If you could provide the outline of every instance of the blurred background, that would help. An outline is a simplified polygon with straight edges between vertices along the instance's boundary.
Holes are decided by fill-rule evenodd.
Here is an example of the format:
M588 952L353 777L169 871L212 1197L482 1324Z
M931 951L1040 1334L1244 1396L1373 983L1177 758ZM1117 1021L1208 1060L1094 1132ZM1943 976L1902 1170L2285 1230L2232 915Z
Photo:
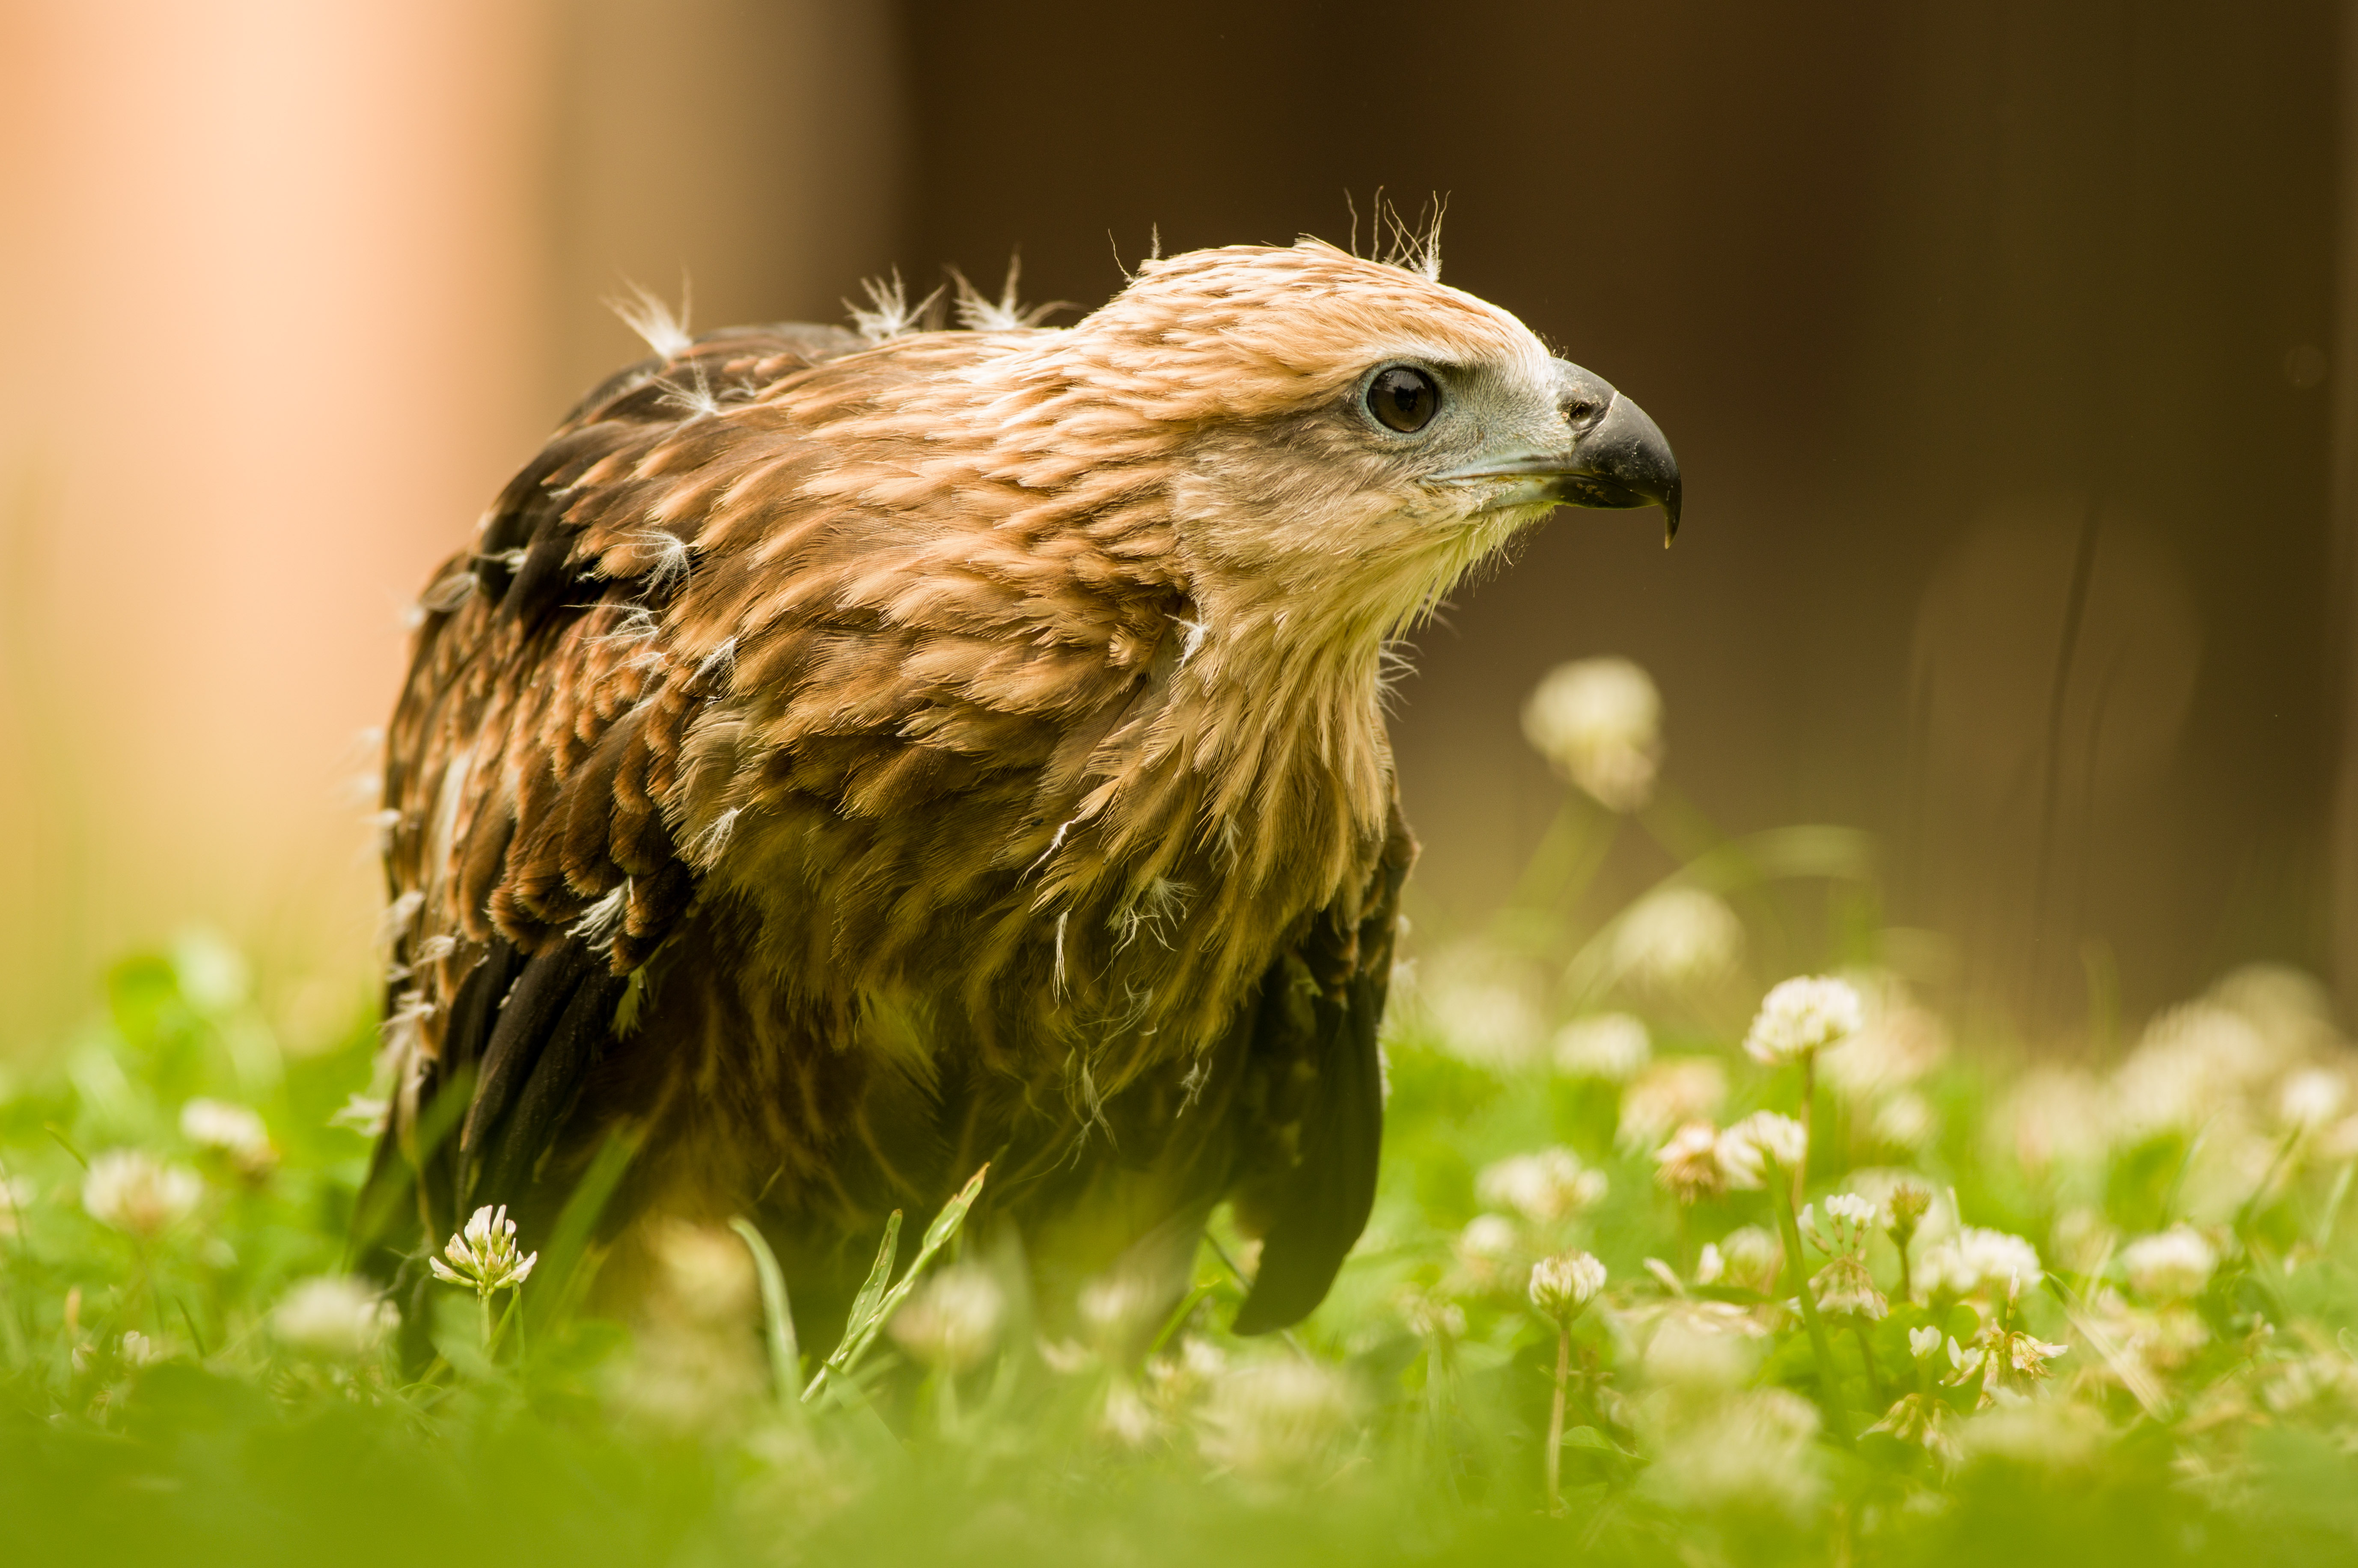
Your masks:
M365 826L374 741L405 660L404 605L576 394L637 351L601 302L633 280L692 302L697 324L838 317L865 274L997 276L1020 246L1027 297L1099 302L1148 249L1349 235L1380 189L1405 208L1446 197L1445 280L1498 301L1640 401L1670 433L1686 470L1687 526L1666 555L1651 517L1565 512L1424 635L1395 722L1406 797L1422 838L1419 930L1467 929L1505 895L1563 793L1517 727L1523 695L1560 660L1626 654L1662 686L1676 792L1725 832L1819 820L1866 827L1881 846L1886 909L1930 980L2034 1038L2070 1041L2095 989L2135 1015L2251 958L2294 961L2358 989L2358 779L2346 756L2352 521L2358 518L2358 166L2349 131L2358 32L2325 0L2234 9L2169 3L1408 4L835 4L741 0L222 0L0 4L0 1052L56 1034L112 955L200 925L250 950L290 1029L345 1012L367 980L378 886ZM1642 887L1672 863L1639 835L1617 845L1599 898Z

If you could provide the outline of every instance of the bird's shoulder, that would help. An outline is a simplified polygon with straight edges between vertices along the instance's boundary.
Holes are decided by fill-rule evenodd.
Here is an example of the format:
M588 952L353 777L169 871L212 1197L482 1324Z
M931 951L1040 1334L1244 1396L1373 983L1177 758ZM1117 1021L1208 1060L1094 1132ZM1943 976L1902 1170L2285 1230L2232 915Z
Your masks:
M409 676L390 734L386 799L397 940L429 955L502 935L528 953L570 934L610 945L617 968L631 968L664 939L740 828L767 817L909 826L929 806L990 796L1005 819L1033 816L1024 792L1077 780L1089 749L1179 639L1185 596L1156 537L1161 517L1139 486L1033 483L1023 442L1009 445L946 416L941 390L1021 334L927 333L873 346L832 328L771 327L723 332L617 375L583 400L494 501L473 547L448 562L424 597ZM901 871L922 876L925 849L912 838Z

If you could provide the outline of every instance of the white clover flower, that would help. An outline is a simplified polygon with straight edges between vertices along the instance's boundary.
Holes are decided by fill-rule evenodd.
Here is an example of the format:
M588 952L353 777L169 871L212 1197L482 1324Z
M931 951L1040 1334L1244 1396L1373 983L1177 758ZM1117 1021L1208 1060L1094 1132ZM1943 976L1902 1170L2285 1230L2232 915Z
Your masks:
M1944 1463L1953 1462L1959 1451L1950 1429L1953 1424L1953 1416L1945 1404L1919 1391L1902 1396L1866 1432L1887 1433L1898 1441L1921 1446Z
M1668 991L1714 980L1733 969L1743 953L1744 927L1733 910L1714 894L1697 889L1674 886L1650 893L1632 905L1619 919L1609 944L1614 971L1657 989Z
M1603 1262L1585 1251L1551 1256L1532 1266L1528 1289L1532 1306L1561 1326L1566 1326L1582 1314L1602 1290L1607 1276Z
M1850 1179L1854 1188L1871 1185L1884 1189L1877 1205L1884 1217L1884 1232L1904 1254L1931 1207L1932 1195L1929 1188L1903 1173L1854 1171Z
M1927 1249L1918 1268L1917 1280L1928 1294L1964 1296L1989 1290L2009 1294L2036 1285L2043 1276L2037 1249L2022 1238L1970 1225Z
M1564 1025L1554 1037L1552 1057L1556 1070L1568 1076L1627 1084L1643 1071L1650 1062L1650 1042L1645 1023L1628 1013L1610 1012L1577 1019Z
M1456 1264L1452 1286L1476 1292L1511 1287L1508 1268L1523 1251L1522 1235L1514 1221L1499 1215L1483 1213L1466 1224L1454 1243Z
M1191 1334L1184 1338L1174 1351L1168 1351L1146 1363L1148 1390L1165 1411L1174 1411L1193 1401L1205 1390L1215 1384L1228 1368L1228 1357L1217 1345Z
M1765 1162L1790 1173L1801 1170L1806 1162L1809 1141L1807 1130L1795 1119L1765 1110L1755 1112L1727 1129L1720 1137L1721 1160L1729 1173L1729 1185L1748 1190L1763 1185Z
M2261 963L2244 966L2220 979L2210 989L2206 1000L2239 1013L2261 1033L2269 1056L2277 1062L2334 1044L2339 1037L2333 1022L2334 1009L2331 993L2316 977L2288 966Z
M222 1155L239 1169L251 1174L265 1172L275 1162L276 1155L262 1117L248 1107L221 1100L199 1098L185 1103L178 1121L183 1135L199 1149Z
M38 1186L30 1178L0 1176L0 1239L13 1238L20 1233L25 1216L38 1196Z
M1164 1423L1133 1382L1126 1378L1116 1378L1108 1384L1091 1427L1098 1434L1124 1449L1143 1450L1160 1435Z
M1566 778L1610 810L1626 813L1641 808L1648 801L1662 756L1662 706L1658 689L1643 669L1627 659L1603 656L1560 665L1544 676L1527 699L1521 718L1526 739Z
M1924 1359L1941 1349L1944 1336L1937 1326L1926 1325L1909 1331L1909 1343L1911 1353L1917 1359Z
M1538 1011L1525 996L1509 987L1498 985L1456 985L1433 990L1429 1006L1443 1040L1450 1053L1478 1065L1510 1069L1524 1066L1533 1055L1541 1026Z
M1805 1206L1798 1225L1802 1234L1822 1251L1830 1254L1830 1261L1812 1280L1816 1303L1826 1313L1880 1321L1887 1313L1887 1301L1876 1287L1865 1262L1865 1252L1880 1214L1877 1204L1855 1193L1831 1195L1824 1203L1825 1225L1819 1227L1816 1205Z
M2092 1273L2112 1257L2117 1248L2118 1235L2099 1208L2076 1205L2058 1215L2050 1229L2050 1254L2069 1271L2082 1273Z
M2074 1067L2041 1066L2023 1075L2005 1098L1987 1128L1993 1141L2028 1172L2039 1174L2059 1164L2074 1167L2093 1166L2106 1154L2117 1112L2109 1087L2091 1074Z
M2278 1096L2278 1118L2287 1130L2310 1133L2334 1120L2341 1114L2348 1099L2348 1083L2341 1074L2324 1068L2309 1068L2292 1074L2285 1082Z
M203 1183L196 1172L183 1165L165 1163L142 1150L127 1149L104 1152L91 1162L82 1187L83 1207L95 1220L145 1240L157 1237L192 1215L202 1197Z
M1620 1102L1617 1137L1625 1148L1640 1149L1657 1145L1675 1130L1691 1122L1714 1120L1725 1101L1727 1088L1725 1070L1717 1061L1705 1056L1664 1059L1647 1070L1625 1090Z
M990 1274L981 1269L963 1265L944 1269L934 1274L890 1321L890 1333L917 1362L956 1375L978 1366L999 1342L1005 1314L1005 1294Z
M2084 1466L2099 1455L2109 1435L2101 1415L2084 1404L2061 1400L2039 1400L2007 1404L1985 1411L1962 1424L1958 1441L1963 1457L1977 1462L1996 1461L2018 1465L2047 1477Z
M461 1232L449 1239L442 1257L428 1259L430 1271L437 1279L474 1289L484 1298L502 1289L518 1288L527 1279L537 1260L537 1252L519 1257L514 1221L507 1218L505 1206L478 1207Z
M644 1237L651 1266L645 1306L667 1332L717 1330L732 1335L754 1321L759 1297L758 1276L744 1240L722 1227L694 1223L674 1216L644 1228Z
M1708 1121L1693 1121L1682 1126L1655 1154L1657 1182L1682 1204L1691 1204L1723 1194L1728 1185L1727 1173L1720 1161L1718 1130Z
M1487 944L1467 941L1452 946L1422 969L1418 992L1422 1010L1444 1047L1454 1056L1495 1070L1519 1070L1533 1064L1539 1056L1545 1032L1535 978L1527 966Z
M309 1278L294 1285L271 1312L268 1324L275 1336L293 1349L330 1359L355 1360L375 1351L399 1325L398 1309L362 1281L347 1276Z
M1872 978L1855 982L1865 1009L1861 1028L1825 1049L1816 1064L1822 1078L1834 1093L1854 1105L1871 1104L1917 1083L1942 1062L1950 1051L1946 1029L1934 1015L1911 1001L1898 980Z
M1688 1393L1713 1394L1734 1390L1747 1379L1756 1358L1746 1342L1736 1334L1701 1318L1665 1317L1646 1345L1641 1364L1648 1381Z
M1898 1151L1915 1151L1930 1145L1939 1131L1939 1119L1931 1105L1920 1094L1902 1089L1876 1108L1869 1120L1869 1135L1880 1147Z
M1878 1207L1873 1201L1855 1194L1845 1193L1830 1195L1823 1204L1825 1226L1822 1232L1816 1221L1817 1205L1805 1206L1800 1219L1800 1230L1821 1250L1832 1256L1849 1255L1862 1257L1878 1218Z
M2254 1085L2275 1075L2282 1055L2244 1015L2214 1002L2200 1001L2172 1009L2157 1017L2113 1077L2112 1118L2118 1135L2132 1141L2164 1133L2193 1133Z
M1674 1424L1660 1440L1654 1462L1641 1476L1640 1488L1693 1507L1772 1509L1798 1520L1816 1510L1825 1487L1812 1453L1820 1419L1808 1400L1783 1388L1747 1391L1706 1406L1695 1420Z
M1161 1313L1170 1305L1170 1293L1147 1272L1124 1267L1094 1277L1082 1288L1075 1304L1091 1342L1103 1350L1128 1342L1133 1335L1154 1326ZM1252 1263L1258 1268L1258 1254Z
M1864 1004L1856 989L1847 981L1833 977L1799 977L1780 982L1766 996L1744 1042L1745 1051L1757 1061L1773 1067L1803 1060L1858 1033L1864 1022Z
M2122 1265L2134 1292L2149 1300L2164 1302L2188 1300L2202 1293L2218 1266L2218 1255L2208 1240L2190 1227L2181 1225L2161 1233L2147 1236L2128 1244L2121 1253Z
M1467 1256L1493 1259L1509 1258L1520 1245L1520 1234L1512 1221L1495 1215L1481 1215L1468 1222L1460 1234L1457 1250Z
M1606 1194L1607 1179L1603 1172L1587 1169L1569 1150L1552 1147L1531 1153L1511 1156L1486 1167L1476 1177L1476 1196L1487 1206L1516 1212L1537 1225L1555 1225L1595 1206Z
M1772 1232L1754 1225L1733 1229L1716 1244L1705 1244L1696 1274L1699 1284L1719 1283L1765 1295L1774 1292L1785 1266L1782 1243Z
M126 1368L138 1368L153 1365L168 1357L169 1351L149 1336L135 1330L124 1332L120 1337L117 1347L118 1358Z
M2050 1375L2046 1362L2069 1352L2068 1345L2044 1343L2027 1334L1991 1324L1976 1336L1971 1346L1961 1346L1952 1336L1946 1344L1953 1372L1945 1381L1951 1387L1980 1386L1975 1408L1987 1408L2002 1395L2018 1395Z
M1721 1130L1715 1141L1714 1154L1725 1188L1742 1191L1759 1191L1765 1185L1766 1156L1760 1147L1745 1135L1739 1135L1732 1129Z
M1357 1418L1360 1403L1356 1387L1340 1369L1300 1356L1258 1359L1228 1368L1217 1377L1199 1415L1199 1445L1208 1463L1249 1479L1263 1480L1314 1475L1331 1466L1341 1443Z
M1400 1307L1403 1320L1412 1332L1422 1338L1463 1339L1467 1328L1467 1320L1462 1307L1411 1288L1400 1299Z
M2098 1291L2094 1302L2098 1321L2120 1348L2122 1361L2165 1372L2181 1368L2211 1341L2211 1331L2200 1313L2185 1301L2169 1301L2148 1309L2130 1305L2115 1291ZM2110 1365L2103 1369L2120 1377L2123 1368Z
M1880 1208L1874 1200L1854 1192L1833 1195L1826 1200L1825 1208L1829 1221L1855 1227L1862 1236L1872 1228L1877 1218Z
M1879 1321L1887 1315L1887 1301L1876 1286L1862 1258L1850 1252L1839 1253L1812 1279L1812 1292L1820 1309L1828 1314Z

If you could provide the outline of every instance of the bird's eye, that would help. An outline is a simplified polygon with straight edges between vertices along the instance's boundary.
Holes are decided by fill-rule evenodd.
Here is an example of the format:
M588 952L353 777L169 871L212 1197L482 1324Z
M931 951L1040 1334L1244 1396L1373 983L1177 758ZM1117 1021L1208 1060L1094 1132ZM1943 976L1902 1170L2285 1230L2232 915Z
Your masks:
M1370 415L1386 427L1403 434L1418 432L1430 423L1441 405L1440 389L1431 375L1412 367L1395 366L1383 369L1369 382L1365 400Z

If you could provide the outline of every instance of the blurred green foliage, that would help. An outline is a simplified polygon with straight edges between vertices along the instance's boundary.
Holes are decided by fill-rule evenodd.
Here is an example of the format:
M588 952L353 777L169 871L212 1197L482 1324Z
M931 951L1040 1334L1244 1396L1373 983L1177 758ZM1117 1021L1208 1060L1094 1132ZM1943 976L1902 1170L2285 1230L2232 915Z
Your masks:
M1709 848L1660 892L1690 893L1684 931L1645 902L1588 930L1562 914L1615 818L1574 796L1551 844L1558 863L1483 937L1428 955L1404 981L1390 1041L1387 1163L1374 1222L1325 1307L1293 1335L1250 1343L1225 1336L1250 1249L1217 1225L1183 1310L1142 1324L1111 1291L1078 1340L1044 1340L1028 1312L1020 1259L955 1236L865 1360L800 1400L827 1347L764 1346L754 1259L726 1234L684 1239L671 1306L631 1329L557 1309L547 1276L526 1284L488 1344L470 1292L442 1288L428 1369L405 1371L369 1295L333 1280L369 1148L372 1021L322 1049L274 1037L233 954L203 940L124 960L109 978L103 1019L0 1100L0 1513L12 1561L306 1563L1168 1562L2225 1563L2271 1552L2306 1562L2358 1550L2358 1369L2345 1199L2358 1147L2352 1054L2299 977L2248 971L2163 1019L2118 1063L2026 1068L1956 1045L1880 957L1861 846L1829 830ZM1806 1200L1853 1191L1878 1206L1864 1261L1885 1315L1828 1319L1826 1353L1805 1332L1771 1235L1780 1173L1747 1184L1726 1130L1756 1109L1810 1118ZM1845 967L1866 1002L1866 1026L1800 1072L1750 1061L1740 1042L1766 981L1810 962ZM1525 1293L1533 1262L1566 1251L1602 1259L1608 1283L1563 1337ZM1931 1200L1903 1287L1888 1195L1909 1180ZM1559 1364L1565 1368L1561 1506L1551 1510L1541 1476ZM1663 1180L1660 1150L1684 1128L1714 1154L1685 1189ZM1974 1246L2000 1257L2010 1236L2037 1248L2035 1277L1974 1278ZM2013 1354L2022 1335L2037 1365L1973 1371L1977 1344Z

